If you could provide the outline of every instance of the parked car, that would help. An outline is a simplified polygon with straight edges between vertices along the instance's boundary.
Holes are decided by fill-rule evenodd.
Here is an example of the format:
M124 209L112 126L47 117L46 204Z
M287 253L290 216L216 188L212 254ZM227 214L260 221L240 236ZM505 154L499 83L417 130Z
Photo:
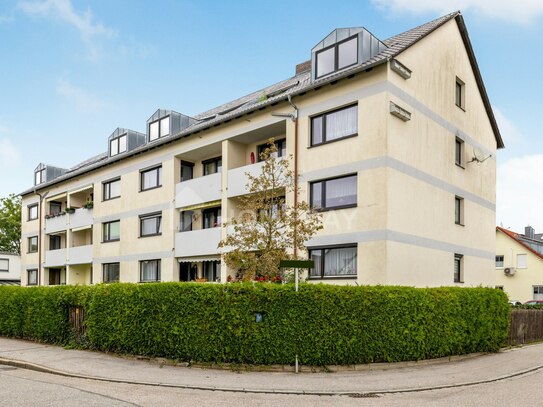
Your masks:
M520 301L516 300L510 300L509 303L512 306L522 305L522 303Z
M526 302L525 301L524 305L543 305L543 300L530 300Z

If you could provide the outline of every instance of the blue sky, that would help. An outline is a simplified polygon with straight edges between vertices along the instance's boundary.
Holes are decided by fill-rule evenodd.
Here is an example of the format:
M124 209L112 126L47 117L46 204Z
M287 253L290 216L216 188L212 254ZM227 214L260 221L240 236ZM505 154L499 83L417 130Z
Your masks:
M3 0L0 4L0 52L2 64L0 79L0 197L31 187L34 168L40 161L67 168L107 149L106 139L118 126L144 131L147 118L158 108L169 108L188 115L195 114L293 75L295 65L309 58L311 48L336 27L364 26L379 38L384 39L457 9L463 13L478 60L507 148L498 153L498 190L497 223L519 231L527 224L543 231L543 178L539 174L543 168L542 75L543 2L539 0L433 0L404 0L340 1L294 1L68 0Z

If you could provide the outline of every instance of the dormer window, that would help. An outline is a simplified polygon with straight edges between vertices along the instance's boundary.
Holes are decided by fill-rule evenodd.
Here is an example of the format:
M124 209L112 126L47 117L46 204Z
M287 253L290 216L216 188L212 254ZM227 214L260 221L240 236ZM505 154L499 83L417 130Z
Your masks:
M317 80L352 67L362 65L367 62L373 57L387 49L387 46L363 27L353 27L349 28L339 28L334 30L314 47L310 50L312 55L311 64L312 80Z
M123 152L127 151L127 138L126 134L121 136L110 140L110 156L114 156Z
M163 118L162 118L149 124L149 141L152 141L170 134L170 117L168 116Z
M316 53L316 77L318 78L354 65L358 63L358 36L354 36L343 41L337 43Z
M46 180L46 168L43 168L43 169L35 171L35 185L38 185L45 182Z

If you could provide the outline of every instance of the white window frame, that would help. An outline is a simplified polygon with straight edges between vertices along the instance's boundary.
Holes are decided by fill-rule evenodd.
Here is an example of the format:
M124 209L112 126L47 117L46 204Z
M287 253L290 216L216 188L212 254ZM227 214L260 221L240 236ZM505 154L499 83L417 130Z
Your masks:
M114 156L123 153L127 151L127 135L125 134L110 140L110 156ZM124 140L124 147L121 148L122 144L121 140Z
M152 122L148 126L149 138L149 142L151 142L170 135L171 133L171 126L170 115L166 115L168 116L163 117ZM154 136L151 130L153 126L156 126L156 135Z
M528 258L527 257L527 253L521 253L516 255L516 267L520 269L523 269L528 268L527 263ZM520 259L524 259L523 261L519 261Z

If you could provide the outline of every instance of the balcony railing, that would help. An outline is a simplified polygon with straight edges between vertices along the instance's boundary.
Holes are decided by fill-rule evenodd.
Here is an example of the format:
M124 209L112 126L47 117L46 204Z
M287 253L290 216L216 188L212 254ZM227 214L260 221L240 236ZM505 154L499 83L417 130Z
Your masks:
M68 215L64 213L51 217L45 219L45 232L48 234L53 233L67 229L68 219Z
M229 169L228 176L228 197L233 197L243 195L248 193L247 186L248 180L247 173L248 173L254 176L257 176L261 174L264 162L260 162L258 163L252 164L230 170Z
M220 253L218 246L221 239L221 227L215 227L217 228L204 229L192 231L176 233L175 240L175 257L187 257L209 255L214 255Z
M56 250L51 250L45 251L45 261L44 266L47 267L53 267L64 266L66 263L66 249L60 249Z
M81 209L76 209L74 213L68 214L63 213L52 217L45 219L45 230L46 234L58 232L64 230L68 228L77 228L92 225L93 223L93 209L79 208Z
M221 172L178 183L176 186L176 208L180 208L221 199Z
M93 245L86 245L84 246L70 247L68 254L68 264L72 265L81 264L87 264L92 263L93 255Z
M77 228L92 225L93 223L93 209L79 208L73 213L69 215L69 228Z

